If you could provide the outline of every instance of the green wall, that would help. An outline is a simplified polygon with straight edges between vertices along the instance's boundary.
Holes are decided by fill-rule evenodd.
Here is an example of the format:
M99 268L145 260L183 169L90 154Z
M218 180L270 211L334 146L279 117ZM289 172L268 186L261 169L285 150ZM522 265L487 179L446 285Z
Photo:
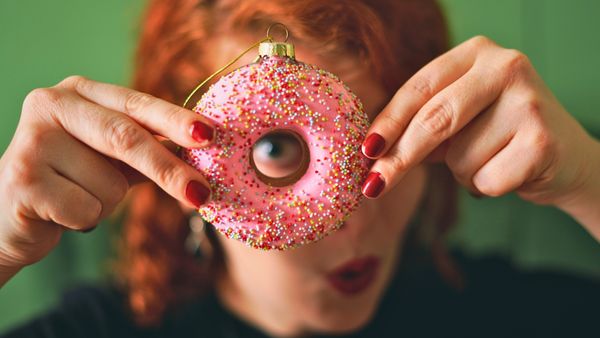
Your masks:
M21 0L0 0L0 144L0 149L6 149L17 123L23 98L33 88L52 85L71 74L80 74L102 81L127 85L136 32L136 21L143 4L143 0L111 0L97 1L65 0L43 1ZM596 136L600 135L600 119L594 99L598 86L595 79L600 78L600 39L596 36L600 29L600 2L591 0L444 0L443 4L448 13L454 40L458 42L477 34L487 35L505 46L519 49L527 53L548 84L568 110ZM553 209L532 206L511 195L496 199L474 200L464 193L461 200L462 215L460 225L452 235L451 243L474 255L497 253L510 257L519 265L527 269L545 268L558 269L566 272L600 277L600 245L567 216ZM109 263L106 259L110 252L110 232L116 229L114 225L106 225L88 235L67 233L58 248L40 263L27 268L0 290L0 331L45 309L58 298L61 290L84 281L94 281L103 277Z
M137 26L136 20L144 2L140 0L104 0L100 1L64 0L41 1L27 0L0 0L0 148L2 152L9 143L17 124L23 99L29 91L37 87L52 86L70 74L81 74L101 81L123 84L128 83L131 56L134 49ZM103 276L110 262L106 260L110 249L109 233L115 227L102 226L86 236L76 233L66 233L59 246L41 262L25 269L0 290L0 333L8 326L26 319L45 309L58 299L62 290L85 281L97 280Z
M487 35L505 47L520 49L527 54L536 68L561 102L597 139L600 135L600 115L596 103L600 73L600 40L598 36L600 24L596 17L600 12L600 2L593 0L505 0L501 1L481 0L444 0L443 4L449 17L451 30L455 41L462 41L476 34ZM523 202L513 194L501 198L477 200L462 192L462 215L460 226L452 237L452 243L473 254L500 253L511 257L516 263L525 268L543 268L560 269L568 272L600 276L600 245L567 215L552 208L535 206Z

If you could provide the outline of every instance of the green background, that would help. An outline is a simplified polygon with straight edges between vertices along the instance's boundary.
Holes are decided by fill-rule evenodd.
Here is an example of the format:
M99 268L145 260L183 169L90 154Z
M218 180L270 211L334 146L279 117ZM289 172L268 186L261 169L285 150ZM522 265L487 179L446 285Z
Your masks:
M99 1L63 0L43 1L21 0L0 0L0 150L9 144L17 124L23 99L32 88L53 85L70 74L81 74L97 80L127 85L137 30L137 19L145 2L138 0L107 0ZM549 86L569 111L597 138L600 134L600 117L596 103L600 66L600 20L600 2L592 0L447 0L442 2L447 11L454 41L459 42L478 34L489 36L503 46L520 49L528 55ZM451 244L473 255L500 254L507 256L523 269L550 269L600 278L600 245L569 217L555 209L530 205L511 195L495 199L474 200L462 192L460 226L451 234ZM106 275L112 245L109 234L116 226L107 224L88 235L66 233L58 248L41 262L25 269L0 290L0 332L48 308L59 296L63 290L86 281L96 281Z

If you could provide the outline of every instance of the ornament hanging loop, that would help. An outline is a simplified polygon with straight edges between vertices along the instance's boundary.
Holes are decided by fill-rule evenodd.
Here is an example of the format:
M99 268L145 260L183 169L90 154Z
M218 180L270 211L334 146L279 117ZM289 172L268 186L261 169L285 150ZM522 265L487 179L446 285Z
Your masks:
M289 31L285 25L281 23L277 22L272 24L268 27L266 35L268 39L269 37L271 41L274 41L273 37L271 35L271 30L275 27L280 27L284 30L285 34L285 37L283 42L287 42L289 38Z
M235 63L251 50L259 46L265 42L273 43L274 41L273 37L270 35L272 28L277 27L281 27L285 32L285 38L283 43L287 42L289 36L289 32L287 28L284 24L276 22L270 25L267 30L266 37L258 41L249 47L225 65L216 71L198 85L187 97L183 104L184 109L191 99L203 86L229 67ZM290 54L293 56L293 50Z

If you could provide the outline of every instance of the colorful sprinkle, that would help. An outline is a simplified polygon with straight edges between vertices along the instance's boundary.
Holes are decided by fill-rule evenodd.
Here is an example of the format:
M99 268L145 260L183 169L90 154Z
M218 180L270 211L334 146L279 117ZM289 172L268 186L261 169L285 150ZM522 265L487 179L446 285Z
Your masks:
M283 250L316 241L340 227L351 212L357 208L362 198L360 187L368 172L369 160L361 155L360 146L370 123L359 100L338 77L317 67L283 57L262 57L258 62L244 66L224 76L207 90L193 110L213 120L218 135L212 147L198 149L184 149L183 158L205 175L212 187L211 201L199 210L202 217L227 237L242 241L252 247L265 250L276 249ZM295 183L285 187L275 187L261 181L250 164L249 157L255 142L263 135L274 129L288 129L294 131L304 139L310 151L310 162L307 172Z

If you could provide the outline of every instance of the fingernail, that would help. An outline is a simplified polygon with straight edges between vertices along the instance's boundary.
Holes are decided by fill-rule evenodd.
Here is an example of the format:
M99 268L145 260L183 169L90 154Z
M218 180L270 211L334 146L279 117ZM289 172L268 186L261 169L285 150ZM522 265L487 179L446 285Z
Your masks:
M385 188L385 183L380 173L376 172L370 172L363 185L362 190L363 195L369 198L377 198Z
M197 181L192 180L187 184L185 192L186 196L191 203L198 208L205 203L208 199L210 195L210 189L201 183Z
M385 140L382 136L377 133L371 133L366 139L363 143L362 148L363 154L368 157L373 158L379 156L385 147Z
M196 121L190 126L190 131L192 138L196 141L201 143L207 141L212 140L214 135L214 128L200 121Z

